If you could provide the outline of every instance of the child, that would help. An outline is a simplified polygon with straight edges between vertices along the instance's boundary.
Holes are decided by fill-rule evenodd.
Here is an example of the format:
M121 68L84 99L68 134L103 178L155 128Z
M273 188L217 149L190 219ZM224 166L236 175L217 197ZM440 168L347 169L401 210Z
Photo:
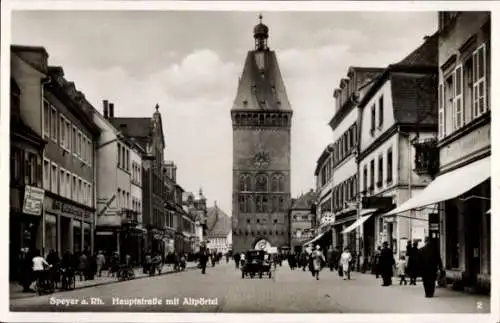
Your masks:
M399 262L398 260L397 267L398 275L400 278L400 284L401 286L404 282L404 285L407 285L407 282L405 277L406 269L406 261L404 256L401 256Z

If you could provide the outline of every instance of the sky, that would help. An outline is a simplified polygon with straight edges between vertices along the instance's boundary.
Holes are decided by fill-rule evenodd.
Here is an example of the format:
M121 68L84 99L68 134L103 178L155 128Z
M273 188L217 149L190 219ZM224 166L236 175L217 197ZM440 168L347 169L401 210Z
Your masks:
M230 113L246 54L254 46L252 30L258 22L258 12L172 11L18 11L12 13L12 44L44 46L49 54L49 64L63 66L66 79L74 82L94 107L102 112L102 100L106 99L115 103L115 115L119 117L150 117L154 112L154 105L159 103L166 145L165 160L173 160L178 166L177 181L184 189L196 193L201 186L210 206L216 202L227 214L231 215L232 177L232 131ZM314 171L316 162L326 145L334 140L328 123L334 113L333 91L346 75L348 66L385 67L402 59L424 42L422 37L433 34L437 28L437 12L267 12L263 11L263 21L270 29L269 47L276 52L294 114L292 126L291 187L293 198L315 187Z

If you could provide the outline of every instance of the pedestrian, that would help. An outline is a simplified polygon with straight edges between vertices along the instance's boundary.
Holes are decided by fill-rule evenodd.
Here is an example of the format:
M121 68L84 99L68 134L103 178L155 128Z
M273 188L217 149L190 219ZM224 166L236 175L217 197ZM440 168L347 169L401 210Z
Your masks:
M430 298L434 296L436 285L436 280L438 276L438 271L440 274L443 269L441 258L439 254L439 250L435 241L430 239L427 237L425 241L425 245L419 252L419 262L421 270L422 280L426 298Z
M32 265L32 258L30 250L26 247L27 248L21 248L20 253L20 277L19 282L23 288L23 292L34 292L30 288L31 283L33 278Z
M86 273L88 264L87 260L87 256L86 254L82 252L79 257L79 263L78 267L79 273L80 281L83 281Z
M332 245L331 247L330 245L327 251L327 254L326 259L328 266L331 272L334 268L334 253Z
M316 280L319 280L319 273L322 267L322 265L325 261L325 258L322 251L321 250L319 245L316 245L316 250L312 252L311 256L312 260L312 264L313 274L316 278Z
M201 269L201 273L204 274L206 273L206 267L210 256L207 249L204 246L201 250L200 248L200 255L199 260Z
M406 261L405 256L401 256L399 260L398 259L397 267L398 275L400 278L400 283L398 284L402 285L404 282L404 285L407 285L406 276L406 266L407 262Z
M380 264L381 246L377 246L377 250L375 251L373 256L372 273L373 274L377 277L375 278L378 279L380 275Z
M352 256L350 252L348 247L345 247L343 252L340 257L340 262L339 264L342 272L342 276L344 280L350 279L350 273L351 267L350 269L350 264L352 260Z
M409 285L416 285L416 281L419 273L418 246L418 241L414 241L413 246L410 247L408 251L408 257L407 268L409 279L410 280Z
M33 279L37 282L37 284L41 282L44 278L44 272L47 267L50 267L49 263L41 256L40 250L35 250L34 256L32 260ZM37 286L38 289L41 286Z
M105 256L103 254L102 250L99 250L97 255L96 258L97 271L98 277L102 277L102 274L103 268L106 262Z
M240 255L239 253L235 253L234 257L235 265L235 269L239 269L240 261Z
M381 277L382 275L383 282L382 286L388 286L392 285L392 279L395 262L392 250L388 247L388 243L386 240L383 244L383 247L381 251L379 263Z

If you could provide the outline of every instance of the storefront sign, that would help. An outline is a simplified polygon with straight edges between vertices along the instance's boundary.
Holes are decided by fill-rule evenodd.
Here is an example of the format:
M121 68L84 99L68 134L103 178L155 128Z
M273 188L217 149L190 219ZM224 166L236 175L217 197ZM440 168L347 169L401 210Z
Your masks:
M42 189L30 186L25 186L25 192L23 204L23 213L38 216L40 216L42 212L44 197L44 190Z
M488 124L452 142L445 146L441 147L440 152L440 164L443 166L447 165L461 158L472 154L490 145L491 143L491 129L490 124Z
M49 200L47 204L47 208L49 212L64 214L68 214L81 219L90 219L92 215L92 212L83 209L77 206L73 205L60 201L49 198Z

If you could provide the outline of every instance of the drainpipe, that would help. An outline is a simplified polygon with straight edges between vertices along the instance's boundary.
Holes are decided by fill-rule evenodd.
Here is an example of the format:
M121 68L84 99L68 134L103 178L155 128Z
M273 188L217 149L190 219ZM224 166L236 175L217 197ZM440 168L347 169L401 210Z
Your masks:
M419 138L417 137L416 137L412 139L410 133L408 133L400 131L400 134L407 136L408 144L408 175L407 173L408 179L407 189L408 191L408 200L412 198L412 144L413 140ZM415 211L413 208L412 210L408 210L410 211L410 215L408 218L408 241L412 242L412 221L415 217ZM399 247L398 249L399 251L399 255L401 255L401 251ZM399 229L398 232L399 234Z
M44 89L45 85L50 83L52 80L50 76L41 79L41 98L40 102L41 106L40 110L42 111L40 120L41 124L42 134L41 132L42 139L44 136L44 110L43 106L44 98ZM42 253L41 251L42 256L45 256L46 231L45 224L46 219L45 216L45 209L46 208L42 207L42 220L41 218L42 224ZM59 241L61 237L58 231L56 234L57 239L56 248L60 245ZM45 148L44 146L42 156L42 178L44 178L43 169L43 158L45 154ZM62 251L58 250L59 257L62 255ZM58 215L57 223L60 223ZM49 126L50 128L50 123ZM50 167L49 170L50 172Z
M362 209L362 198L360 194L360 189L361 185L360 178L360 154L362 126L362 115L363 111L359 104L359 93L356 93L354 97L356 108L358 111L357 122L356 141L355 152L357 181L356 185L357 189L356 196L356 213L357 211L356 217L357 221L360 217ZM355 262L358 264L358 271L363 266L365 255L365 251L363 247L361 250L361 245L360 240L363 236L363 229L362 225L358 228L356 228L356 251L358 256L359 261Z

